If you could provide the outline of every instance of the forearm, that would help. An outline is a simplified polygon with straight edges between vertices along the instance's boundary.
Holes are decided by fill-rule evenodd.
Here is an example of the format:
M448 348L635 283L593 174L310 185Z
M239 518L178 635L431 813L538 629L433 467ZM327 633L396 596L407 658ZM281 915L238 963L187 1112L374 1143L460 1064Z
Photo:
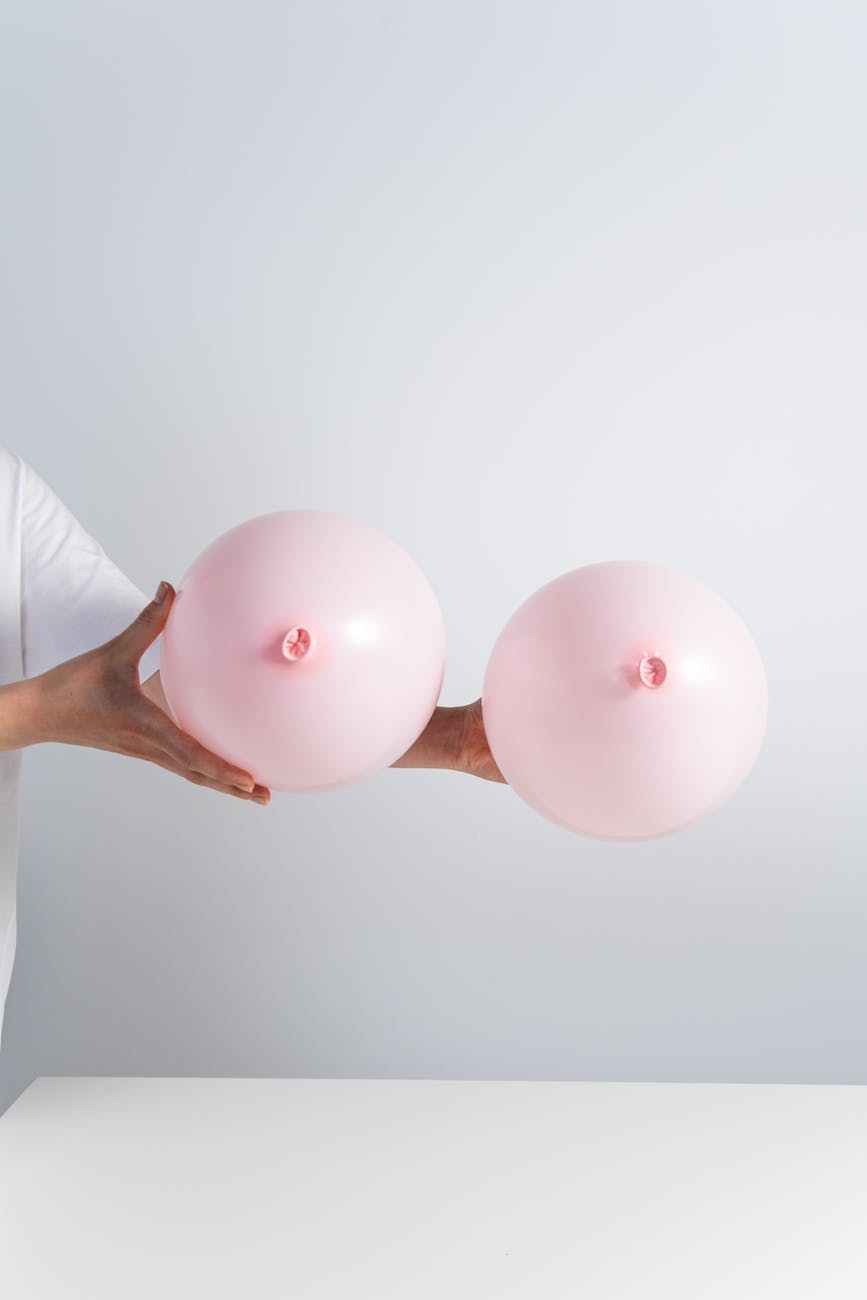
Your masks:
M0 687L0 752L19 749L50 739L50 729L45 725L50 712L43 690L41 677L33 677L8 684ZM163 710L168 716L172 717L161 683L159 672L150 677L141 687L143 693Z
M45 738L38 678L29 678L0 687L0 751L16 750L38 743Z
M425 729L408 751L391 765L396 768L444 768L453 769L460 766L462 754L463 728L462 722L464 707L440 707L436 708Z

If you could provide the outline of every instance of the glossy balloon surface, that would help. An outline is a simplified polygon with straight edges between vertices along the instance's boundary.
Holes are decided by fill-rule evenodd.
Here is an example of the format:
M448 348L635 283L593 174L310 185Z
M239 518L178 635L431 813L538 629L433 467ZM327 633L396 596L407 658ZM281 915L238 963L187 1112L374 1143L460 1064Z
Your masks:
M529 597L507 622L492 651L483 683L483 716L490 748L507 781L526 802L552 821L584 835L613 840L651 839L684 828L722 805L745 779L760 750L767 719L767 681L759 651L740 616L709 587L677 570L649 563L612 561L568 571Z
M256 517L222 534L197 557L180 582L162 640L161 676L168 703L180 727L215 753L250 772L259 783L280 791L318 791L352 784L388 766L408 749L425 727L437 703L444 672L445 635L440 607L427 579L407 553L378 530L340 515L317 511L283 511Z

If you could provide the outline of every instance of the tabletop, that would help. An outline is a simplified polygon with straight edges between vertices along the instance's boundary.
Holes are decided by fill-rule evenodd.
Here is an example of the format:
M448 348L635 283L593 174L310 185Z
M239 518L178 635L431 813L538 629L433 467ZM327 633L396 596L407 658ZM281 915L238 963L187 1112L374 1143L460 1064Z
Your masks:
M245 1298L452 1300L663 1297L667 1300L842 1300L867 1294L867 1086L283 1079L46 1078L37 1079L0 1121L0 1293L12 1300L151 1300Z

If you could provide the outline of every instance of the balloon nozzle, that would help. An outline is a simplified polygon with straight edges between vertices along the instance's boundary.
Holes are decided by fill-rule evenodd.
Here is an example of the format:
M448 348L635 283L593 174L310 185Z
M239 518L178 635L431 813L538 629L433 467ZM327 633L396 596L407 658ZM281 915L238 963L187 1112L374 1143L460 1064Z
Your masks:
M667 667L663 660L655 656L645 656L640 662L638 670L639 679L644 686L650 689L655 689L662 685L667 678Z
M296 626L289 630L283 639L282 646L282 653L285 659L290 662L296 662L304 658L311 647L311 637L309 631L305 628Z

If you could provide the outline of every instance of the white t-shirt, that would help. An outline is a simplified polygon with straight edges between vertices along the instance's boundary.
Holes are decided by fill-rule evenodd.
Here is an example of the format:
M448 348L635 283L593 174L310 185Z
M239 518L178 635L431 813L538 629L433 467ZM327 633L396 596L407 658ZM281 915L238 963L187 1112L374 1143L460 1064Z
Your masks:
M40 675L56 665L107 642L129 625L150 600L118 569L32 467L0 445L0 685ZM16 945L15 897L19 840L19 790L22 750L0 751L0 1036ZM139 675L141 683L159 669L159 636L140 658Z

